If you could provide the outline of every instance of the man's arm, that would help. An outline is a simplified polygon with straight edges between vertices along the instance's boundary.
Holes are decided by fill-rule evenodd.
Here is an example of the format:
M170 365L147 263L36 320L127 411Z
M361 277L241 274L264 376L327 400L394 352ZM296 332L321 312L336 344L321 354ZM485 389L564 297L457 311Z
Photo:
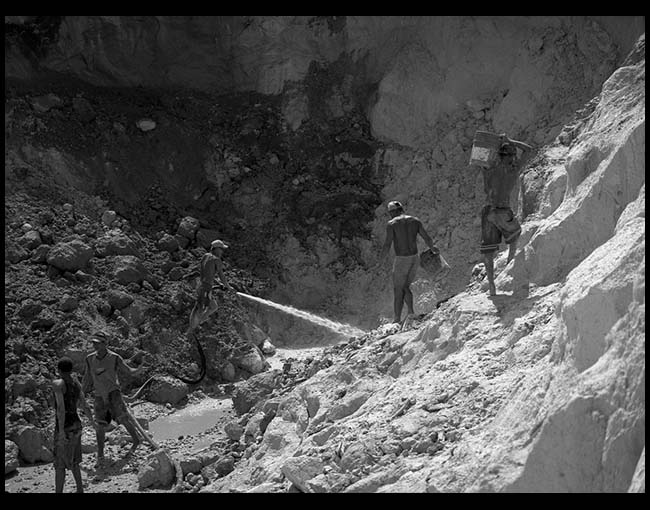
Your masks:
M511 139L507 140L514 145L514 146L522 151L521 155L518 162L521 168L525 165L533 154L533 147L523 142Z
M82 393L86 393L90 392L93 388L93 383L90 366L87 358L85 364L85 370L82 381L81 385L82 389Z
M135 377L139 375L145 368L142 366L135 368L130 367L119 354L116 354L117 358L117 368L129 373L131 376Z
M83 391L81 391L79 395L78 401L81 406L82 410L91 423L94 429L97 429L97 425L96 425L92 411L89 406Z
M63 381L54 381L52 386L56 403L56 418L58 426L58 436L55 440L61 440L65 439L65 405L63 395L63 389L62 387Z
M217 257L215 260L215 268L220 280L228 290L233 290L232 286L228 283L226 278L223 272L223 264L221 260Z
M423 239L427 245L435 255L439 253L439 248L435 247L431 238L426 231L421 221L420 220L418 227L419 227L418 232L418 233Z
M378 260L376 265L378 266L384 259L387 255L392 245L394 238L394 233L392 225L388 222L386 229L386 238L379 255Z

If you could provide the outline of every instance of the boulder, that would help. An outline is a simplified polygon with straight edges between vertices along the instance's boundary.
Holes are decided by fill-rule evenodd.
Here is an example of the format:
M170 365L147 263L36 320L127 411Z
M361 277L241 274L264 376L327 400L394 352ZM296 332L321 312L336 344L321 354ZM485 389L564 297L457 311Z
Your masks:
M216 473L217 473L221 476L225 476L230 473L234 470L235 458L231 455L227 455L215 463L214 469Z
M262 352L258 348L254 347L241 355L235 355L230 359L235 366L252 374L258 374L264 371L268 365Z
M48 254L51 248L51 246L47 244L41 244L36 248L32 254L31 259L34 262L38 263L42 263L46 262Z
M85 272L81 270L79 270L74 273L75 278L78 282L83 283L88 283L93 280L94 277L92 275Z
M239 441L244 432L243 428L238 422L234 421L227 423L224 427L224 431L229 439L233 441Z
M149 394L149 400L153 402L176 404L187 397L189 391L186 383L172 377L166 376L156 376L151 384Z
M261 349L265 356L273 356L276 352L276 348L270 341L268 337L264 340L263 346L262 344Z
M119 231L113 230L98 239L95 250L99 257L104 257L118 255L132 255L138 257L142 257L134 241L125 234Z
M220 373L220 374L224 381L233 382L236 380L236 369L233 364L228 361L226 361L222 367Z
M190 473L199 473L203 467L203 463L199 458L195 457L187 457L180 460L181 468L184 476Z
M164 450L160 449L152 454L138 472L138 481L140 489L151 487L156 488L166 488L170 486L175 479L175 469L168 454Z
M30 254L26 249L19 245L14 245L7 248L6 253L6 259L10 261L13 264L15 264L29 258Z
M157 244L158 248L162 251L166 251L172 253L179 249L179 245L178 241L175 237L168 234L164 234L158 241Z
M174 237L177 241L180 248L184 249L189 245L190 241L188 238L183 235L179 234L175 234Z
M200 225L199 220L193 217L187 216L182 219L179 226L177 230L177 234L181 235L189 240L194 240L195 237Z
M12 441L5 439L5 475L6 475L16 470L19 466L19 462L18 458L19 452L19 447Z
M178 267L173 267L168 273L168 278L173 281L180 281L183 277L185 273L183 269L183 268L176 266Z
M113 225L113 224L117 218L117 214L115 211L111 210L106 210L102 215L101 219L102 223L109 227Z
M19 316L26 320L32 319L38 315L43 309L43 305L39 302L28 298L20 304L17 312Z
M122 316L128 323L131 327L136 328L140 326L145 320L146 307L142 303L138 301L134 301L129 305L121 310Z
M142 262L137 257L130 255L125 255L123 256L116 256L113 267L113 276L116 281L125 286L135 282L139 284L148 277L148 273Z
M263 400L271 394L278 384L278 380L281 375L281 370L273 370L255 375L246 380L246 382L234 390L232 398L234 407L236 412L241 415L247 412L257 403Z
M40 235L38 231L34 230L31 230L26 233L19 239L19 243L26 247L28 250L32 250L36 248L42 244L42 240Z
M255 441L259 436L263 434L262 426L262 422L267 418L264 412L257 412L250 418L244 430L244 439L246 443L256 442Z
M133 303L134 299L132 296L125 292L118 290L111 289L106 293L105 297L108 302L114 309L121 310L126 307Z
M46 259L48 264L61 271L75 272L80 269L84 268L93 256L93 249L79 239L74 239L68 242L61 242L56 244L49 252Z
M47 441L42 431L36 427L31 425L27 425L18 428L12 435L11 439L16 443L19 449L20 455L24 461L30 464L38 462L49 462L53 460L53 455L46 445Z
M79 303L78 299L76 297L66 294L61 300L59 304L60 309L65 312L69 312L73 311L78 307Z
M323 473L324 463L316 457L300 456L289 458L282 466L281 470L288 480L290 481L303 492L311 492L307 484L309 480Z

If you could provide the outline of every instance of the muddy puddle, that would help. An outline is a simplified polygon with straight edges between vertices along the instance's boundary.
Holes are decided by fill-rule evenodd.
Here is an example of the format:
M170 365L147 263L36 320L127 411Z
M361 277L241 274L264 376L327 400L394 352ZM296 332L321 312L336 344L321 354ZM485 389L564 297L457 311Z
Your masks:
M149 431L153 436L156 441L175 440L181 437L198 435L212 428L225 417L230 414L232 407L232 399L224 397L220 399L208 398L167 415L158 418L149 423Z

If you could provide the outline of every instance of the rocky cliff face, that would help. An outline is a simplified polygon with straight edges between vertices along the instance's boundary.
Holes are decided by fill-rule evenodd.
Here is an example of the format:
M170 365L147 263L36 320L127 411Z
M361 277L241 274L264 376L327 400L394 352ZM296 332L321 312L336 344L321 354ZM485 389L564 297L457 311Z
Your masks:
M562 134L565 141L573 137L575 111L591 98L627 53L644 27L641 17L280 17L5 17L8 38L5 51L6 77L30 79L52 75L76 77L100 87L141 87L168 91L161 96L144 94L130 102L136 107L119 116L88 113L86 154L26 148L29 159L46 160L52 168L65 158L86 187L136 204L146 194L205 216L205 226L236 236L238 230L273 229L272 241L257 243L257 259L282 277L274 298L332 311L349 320L373 325L377 314L389 315L390 301L368 307L357 289L388 295L384 277L370 282L363 268L373 262L386 217L381 205L395 197L423 221L452 264L453 272L444 289L435 289L424 279L419 285L420 307L430 311L434 302L464 288L476 256L477 215L483 200L479 175L466 167L475 129L502 131L540 147ZM529 177L521 211L530 214L542 176ZM157 126L144 137L132 126L144 116ZM114 96L94 99L85 108L99 110L120 100ZM195 90L193 97L169 91ZM91 95L74 86L75 95ZM232 100L213 100L214 93Z

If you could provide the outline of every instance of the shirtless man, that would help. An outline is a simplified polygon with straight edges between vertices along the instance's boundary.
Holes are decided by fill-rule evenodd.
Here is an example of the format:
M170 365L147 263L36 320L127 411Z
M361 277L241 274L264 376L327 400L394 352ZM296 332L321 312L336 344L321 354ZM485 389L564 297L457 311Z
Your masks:
M391 217L387 224L385 241L379 256L377 267L383 261L394 242L395 257L393 268L394 300L394 323L400 323L403 305L405 302L409 311L405 320L414 316L413 295L409 285L415 280L419 260L417 240L418 233L435 255L440 252L433 244L432 240L418 218L405 214L402 204L397 201L391 201L388 205L388 210Z
M200 284L197 290L197 301L190 315L190 325L188 331L188 335L217 310L218 306L212 294L212 288L215 275L216 273L224 285L228 290L234 290L227 281L223 271L222 255L224 249L229 248L222 240L216 240L211 243L211 250L203 256L200 262Z
M54 447L55 489L56 493L62 493L65 482L66 469L71 470L76 484L76 492L83 493L83 486L80 465L82 458L82 447L81 443L82 429L82 424L78 414L79 405L90 421L93 427L96 427L91 410L86 401L80 384L72 375L73 362L69 358L65 357L59 360L57 367L60 378L53 381L52 387L54 395L55 412Z
M514 258L518 238L521 232L521 228L510 206L510 195L522 169L532 154L532 147L522 142L510 139L502 133L500 147L497 159L491 167L482 169L485 190L487 202L481 213L481 242L480 251L483 255L487 274L490 296L496 295L494 280L494 254L497 250L502 238L509 246L508 263ZM517 148L522 151L521 157L517 158Z

